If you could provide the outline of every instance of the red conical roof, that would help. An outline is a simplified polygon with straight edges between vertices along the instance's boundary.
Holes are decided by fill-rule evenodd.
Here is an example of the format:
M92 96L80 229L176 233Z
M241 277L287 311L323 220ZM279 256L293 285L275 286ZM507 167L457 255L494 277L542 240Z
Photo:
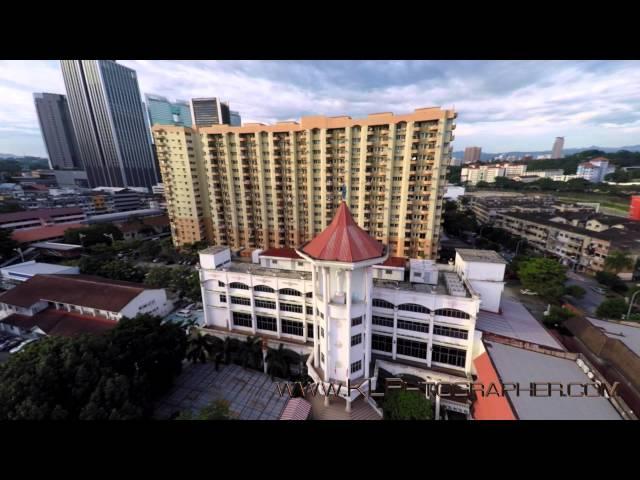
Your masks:
M330 225L317 236L301 248L301 251L317 260L335 261L352 263L384 256L384 245L373 238L356 224L345 202L342 201Z

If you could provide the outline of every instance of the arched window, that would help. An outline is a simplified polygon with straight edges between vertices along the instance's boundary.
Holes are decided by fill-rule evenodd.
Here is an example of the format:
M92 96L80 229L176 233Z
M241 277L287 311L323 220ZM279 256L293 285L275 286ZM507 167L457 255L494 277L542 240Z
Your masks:
M399 311L400 310L427 314L431 313L429 309L421 305L410 303L405 303L407 304L402 304L398 306Z
M266 285L258 285L254 286L254 291L270 293L274 293L275 291L274 289Z
M389 309L393 309L394 305L391 303L385 300L381 299L374 299L376 298L372 299L372 306L375 307Z
M229 287L235 289L240 289L249 290L249 286L243 283L237 282L233 282L229 284Z
M467 313L460 310L447 308L442 308L444 309L439 309L434 312L436 313L434 314L448 317L466 319L470 319L470 315Z
M279 290L279 293L283 295L300 296L302 296L301 292L297 290L288 288L284 288Z

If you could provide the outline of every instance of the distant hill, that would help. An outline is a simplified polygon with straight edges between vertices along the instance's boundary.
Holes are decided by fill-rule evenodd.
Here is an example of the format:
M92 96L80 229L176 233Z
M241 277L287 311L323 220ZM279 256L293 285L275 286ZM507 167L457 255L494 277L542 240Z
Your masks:
M640 145L630 145L632 146L612 147L606 147L592 146L580 148L565 148L563 152L565 156L572 155L583 151L594 150L599 150L608 153L614 153L623 150L634 152L640 152ZM499 155L514 155L520 157L527 155L533 156L534 158L539 155L546 155L551 153L551 149L546 151L511 151L492 153L481 152L481 161L488 161ZM464 158L464 151L454 151L452 156L459 158Z

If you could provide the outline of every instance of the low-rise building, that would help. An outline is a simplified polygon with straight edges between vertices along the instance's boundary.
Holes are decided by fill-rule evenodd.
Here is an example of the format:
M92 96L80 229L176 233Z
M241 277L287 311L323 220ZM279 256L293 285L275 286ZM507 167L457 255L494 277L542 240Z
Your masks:
M37 262L33 260L9 266L0 269L0 275L5 287L11 287L15 285L26 281L36 275L41 274L79 274L79 267Z
M115 324L124 317L132 318L140 314L163 316L170 312L171 306L168 302L164 289L151 289L137 283L117 281L87 275L51 274L38 274L0 295L0 329L22 335L34 333L54 334L59 322L71 323L77 328L76 333L83 333L85 324L90 332L98 324L98 328ZM65 335L70 334L68 326L64 326Z
M603 182L606 175L615 171L615 166L610 166L608 158L602 157L598 157L578 165L577 170L577 176L594 183L598 183Z
M77 223L83 223L87 217L81 208L53 208L51 209L41 209L0 214L0 228L9 228L14 230L18 230L42 227L53 225Z

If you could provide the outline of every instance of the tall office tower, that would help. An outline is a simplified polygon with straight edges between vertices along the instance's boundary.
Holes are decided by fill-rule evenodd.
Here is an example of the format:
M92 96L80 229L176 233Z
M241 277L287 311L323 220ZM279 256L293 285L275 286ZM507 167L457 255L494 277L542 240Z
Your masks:
M302 118L300 122L280 122L274 125L249 123L239 127L222 125L196 129L171 126L153 126L153 134L156 142L174 241L178 245L200 240L223 245L260 248L297 246L312 238L328 225L342 197L342 186L346 186L346 198L357 223L377 239L390 246L393 256L436 258L441 222L441 209L455 125L456 111L425 107L405 115L386 113L373 114L365 118L311 116Z
M480 162L481 156L481 147L466 147L464 153L463 163L476 163Z
M62 60L61 65L68 98L71 115L77 139L83 168L87 173L90 186L137 187L150 187L158 182L158 176L154 163L144 111L135 71L110 60Z
M149 94L145 94L146 105L149 119L150 126L157 125L174 125L191 127L192 123L189 103L186 101L176 100L175 102L171 102L165 97Z
M77 143L66 97L65 95L49 93L34 93L34 101L43 139L48 153L50 169L76 169L81 167Z
M564 141L564 137L556 137L552 150L551 157L553 159L558 159L563 157L562 150L563 152Z
M201 127L208 127L214 125L223 124L230 125L230 112L228 103L222 102L215 98L193 98L191 102L192 126L200 128Z
M241 117L238 111L230 111L230 125L233 126L241 126Z

